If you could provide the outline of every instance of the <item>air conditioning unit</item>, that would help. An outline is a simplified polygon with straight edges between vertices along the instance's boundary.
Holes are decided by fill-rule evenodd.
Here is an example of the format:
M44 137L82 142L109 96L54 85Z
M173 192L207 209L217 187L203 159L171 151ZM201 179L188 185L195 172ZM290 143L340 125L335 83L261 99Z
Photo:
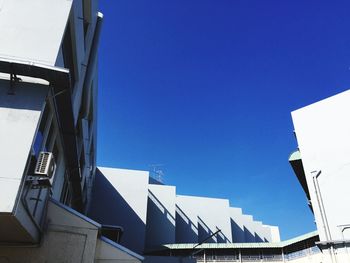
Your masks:
M38 158L35 169L35 175L38 176L51 178L53 175L55 168L55 163L53 154L50 152L40 152Z

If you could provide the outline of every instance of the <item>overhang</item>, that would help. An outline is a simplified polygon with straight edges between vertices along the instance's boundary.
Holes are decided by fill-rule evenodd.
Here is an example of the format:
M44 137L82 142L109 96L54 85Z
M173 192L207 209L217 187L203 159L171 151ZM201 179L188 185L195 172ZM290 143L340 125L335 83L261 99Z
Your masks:
M256 249L279 248L284 248L306 240L316 238L318 237L318 231L314 231L288 240L279 242L267 242L245 243L205 243L198 246L194 243L178 244L167 244L162 247L172 250L193 250L194 246L197 249Z
M81 197L80 175L78 154L73 112L71 96L71 86L69 70L64 68L55 67L36 63L16 61L17 60L0 59L0 72L9 74L12 76L24 76L47 80L52 90L52 95L54 102L55 112L59 125L60 133L63 145L64 154L70 181L72 184L73 196L72 207L78 211L82 211L83 205Z
M289 162L292 167L292 168L298 179L298 180L302 187L308 199L309 200L310 200L310 196L305 175L303 164L300 151L298 149L291 154L289 158Z

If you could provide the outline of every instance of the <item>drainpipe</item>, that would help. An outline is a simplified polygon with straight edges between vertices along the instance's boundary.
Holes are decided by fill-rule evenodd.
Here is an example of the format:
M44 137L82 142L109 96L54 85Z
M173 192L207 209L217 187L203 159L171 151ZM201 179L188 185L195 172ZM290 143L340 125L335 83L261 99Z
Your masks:
M321 190L319 185L318 178L321 174L321 171L314 171L310 173L313 174L312 179L313 177L313 182L316 196L320 212L323 226L326 236L327 243L329 243L330 247L331 261L337 263L337 260L335 254L334 247L332 241L331 231L330 230L326 213L324 206Z

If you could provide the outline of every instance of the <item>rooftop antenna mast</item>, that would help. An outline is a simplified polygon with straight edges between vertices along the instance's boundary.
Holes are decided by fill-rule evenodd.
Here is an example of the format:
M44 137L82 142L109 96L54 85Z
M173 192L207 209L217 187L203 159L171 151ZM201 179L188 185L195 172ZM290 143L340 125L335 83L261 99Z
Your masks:
M150 167L150 171L151 177L152 177L156 180L161 183L163 183L164 173L162 169L161 168L165 165L161 164L151 164Z

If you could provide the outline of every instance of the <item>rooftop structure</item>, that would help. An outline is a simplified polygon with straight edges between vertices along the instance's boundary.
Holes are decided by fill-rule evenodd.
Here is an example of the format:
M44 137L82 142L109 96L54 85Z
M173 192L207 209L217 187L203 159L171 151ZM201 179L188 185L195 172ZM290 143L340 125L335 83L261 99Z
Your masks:
M0 162L0 262L151 262L214 262L218 261L235 262L280 262L310 259L320 262L349 262L347 247L350 239L350 214L346 209L350 200L347 190L349 184L350 128L347 118L350 107L350 90L292 113L299 145L298 151L291 155L290 162L306 194L315 215L318 231L292 240L280 242L278 227L266 225L243 213L242 208L232 207L227 199L211 198L176 194L176 186L166 185L150 177L148 172L122 169L96 167L97 60L97 52L103 16L98 10L98 0L2 0L0 12Z
M289 160L304 190L310 206L314 214L320 238L320 245L323 250L329 257L329 262L350 262L348 255L347 248L350 243L350 213L346 208L350 201L350 196L348 193L348 186L350 182L350 135L350 124L348 121L348 114L350 111L350 90L344 92L292 112L292 116L298 145L298 150L291 155Z
M96 167L96 120L97 98L97 51L103 15L98 12L97 0L35 0L31 1L5 0L1 2L0 19L0 168L0 262L98 262L103 260L139 262L144 258L118 244L118 232L121 228L115 228L115 241L106 238L109 234L105 227L84 216L91 201L91 193Z
M115 224L123 226L125 231L121 244L139 253L143 254L170 243L197 243L206 239L206 243L223 244L249 242L280 242L279 227L265 225L253 219L252 215L245 215L240 208L230 207L229 200L225 199L180 195L176 195L176 187L162 184L150 177L148 171L143 171L98 167L96 175L91 205L88 216L103 224ZM220 230L217 234L212 234Z

